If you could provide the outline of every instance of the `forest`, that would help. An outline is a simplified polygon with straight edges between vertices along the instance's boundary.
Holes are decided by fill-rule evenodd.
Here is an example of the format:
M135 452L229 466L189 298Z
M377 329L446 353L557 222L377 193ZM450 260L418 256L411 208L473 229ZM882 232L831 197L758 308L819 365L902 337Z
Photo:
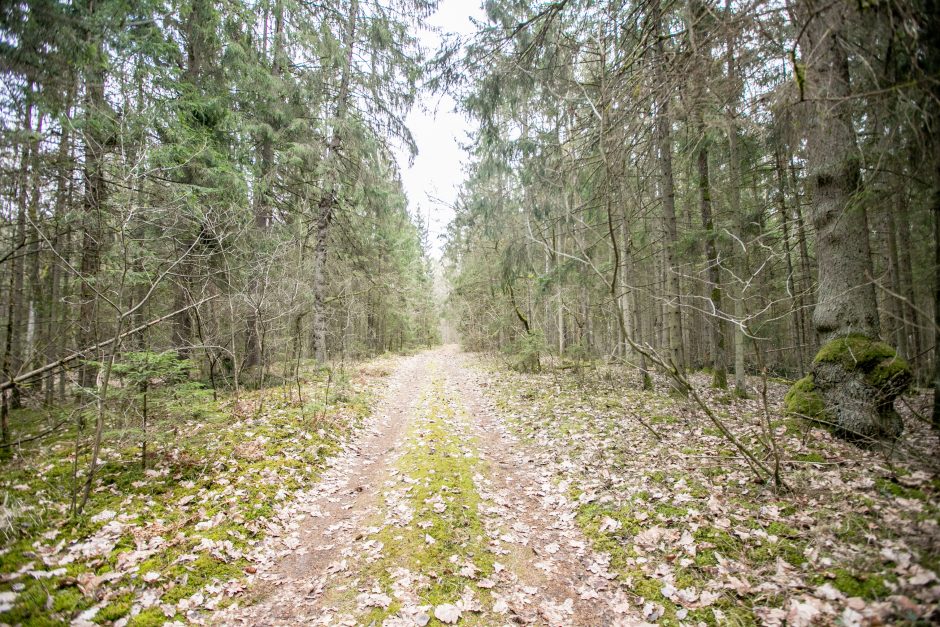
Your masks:
M930 0L9 0L0 9L0 625L602 625L930 625L940 620L940 3ZM411 172L430 135L447 135L463 152L459 164L437 158L440 177L456 172L462 181L452 194L422 195ZM465 123L456 129L436 121L442 101Z

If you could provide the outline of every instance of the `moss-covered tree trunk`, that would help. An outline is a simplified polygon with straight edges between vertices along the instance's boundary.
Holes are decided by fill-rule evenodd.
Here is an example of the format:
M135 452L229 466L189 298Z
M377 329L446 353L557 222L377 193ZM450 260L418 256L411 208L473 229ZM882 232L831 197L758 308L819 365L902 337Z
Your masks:
M812 196L812 220L817 233L818 299L813 317L814 325L824 344L814 360L810 374L794 386L787 398L788 411L829 423L839 434L859 440L898 435L903 427L893 407L893 400L906 388L910 379L909 368L890 346L878 341L880 330L869 245L868 222L864 206L856 200L861 181L857 142L851 116L851 91L848 59L841 34L855 15L852 3L829 3L824 0L800 0L794 8L802 33L799 44L803 62L797 66L802 94L806 100L808 185Z

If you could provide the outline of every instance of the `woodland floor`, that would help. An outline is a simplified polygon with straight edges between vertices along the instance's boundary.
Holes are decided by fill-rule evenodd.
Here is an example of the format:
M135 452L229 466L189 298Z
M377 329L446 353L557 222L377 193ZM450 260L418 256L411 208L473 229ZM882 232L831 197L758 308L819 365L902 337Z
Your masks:
M761 439L768 417L781 454L785 492L755 481L744 460L707 418L667 392L667 382L657 381L657 391L639 392L622 369L568 367L531 375L512 371L496 359L472 356L446 346L409 357L387 358L357 367L330 395L325 382L311 377L296 401L289 385L204 404L183 428L188 445L166 446L152 469L128 479L132 447L115 448L85 519L68 521L64 482L69 476L69 439L38 446L13 462L14 471L2 479L5 544L0 554L0 624L20 624L403 625L645 625L824 625L933 624L940 620L940 492L936 435L915 415L927 399L912 395L901 409L909 429L890 450L863 450L778 413L786 384L769 383L767 412L759 399L737 399L708 387L705 374L694 377L703 397L740 440L766 460ZM326 390L321 414L309 404Z

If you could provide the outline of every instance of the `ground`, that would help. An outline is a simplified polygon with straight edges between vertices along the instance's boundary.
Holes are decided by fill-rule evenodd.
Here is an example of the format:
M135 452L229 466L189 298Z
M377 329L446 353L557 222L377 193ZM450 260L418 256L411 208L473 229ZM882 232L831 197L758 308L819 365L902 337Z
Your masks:
M109 451L110 464L84 517L68 518L69 439L22 453L3 482L6 543L0 555L0 624L413 625L681 625L825 625L930 624L940 619L937 440L917 414L923 397L903 398L907 435L889 448L865 451L782 413L786 382L752 380L752 399L739 399L709 387L706 373L692 377L702 397L737 438L770 467L776 447L783 486L757 480L742 455L704 415L657 380L657 391L639 391L630 371L617 367L547 367L539 374L515 372L499 361L445 347L406 357L386 358L350 369L344 378L309 375L296 399L291 384L203 404L176 445L164 444L152 470L130 473L133 448Z

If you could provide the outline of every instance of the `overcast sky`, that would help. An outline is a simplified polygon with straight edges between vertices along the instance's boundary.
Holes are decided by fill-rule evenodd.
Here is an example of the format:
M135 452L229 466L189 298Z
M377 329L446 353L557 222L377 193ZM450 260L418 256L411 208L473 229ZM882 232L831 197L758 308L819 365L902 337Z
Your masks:
M467 143L467 134L472 128L471 123L463 116L454 112L455 103L451 97L425 93L420 96L417 104L407 118L409 127L415 139L419 152L410 168L406 150L398 150L398 160L411 211L415 213L420 212L428 223L433 257L440 258L443 241L441 237L454 214L451 207L456 199L457 190L463 178L462 167L466 157L458 142ZM442 36L447 33L471 34L474 30L470 20L471 15L479 20L483 14L478 0L441 0L438 11L427 21L429 25L441 29L441 33L424 31L420 34L422 42L431 55L438 47Z

